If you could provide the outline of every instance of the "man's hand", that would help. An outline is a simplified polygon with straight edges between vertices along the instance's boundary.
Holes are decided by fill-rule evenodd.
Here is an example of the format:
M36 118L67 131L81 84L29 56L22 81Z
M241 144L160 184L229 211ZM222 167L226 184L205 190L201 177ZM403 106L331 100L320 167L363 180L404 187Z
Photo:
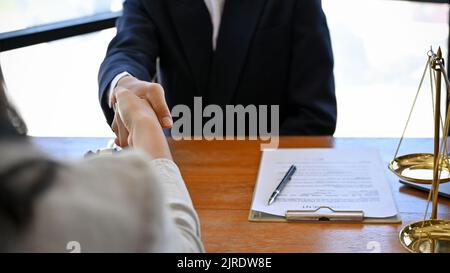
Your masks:
M138 97L147 101L149 106L153 109L160 123L163 128L171 128L173 124L172 118L164 96L164 89L158 84L141 81L131 76L126 76L120 80L115 88L111 99L112 105L115 105L117 101L117 91L125 89ZM129 132L119 118L117 111L116 111L115 116L112 124L112 128L116 135L116 144L122 147L128 146L129 140Z

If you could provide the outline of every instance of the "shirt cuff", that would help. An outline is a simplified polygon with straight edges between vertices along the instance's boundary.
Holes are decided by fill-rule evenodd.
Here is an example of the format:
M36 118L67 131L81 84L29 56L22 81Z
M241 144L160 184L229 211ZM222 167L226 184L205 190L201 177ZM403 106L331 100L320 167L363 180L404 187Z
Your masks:
M123 72L114 77L110 84L108 95L108 104L111 109L112 107L112 98L114 89L117 85L120 80L124 77L127 76L131 76L131 74L126 71Z

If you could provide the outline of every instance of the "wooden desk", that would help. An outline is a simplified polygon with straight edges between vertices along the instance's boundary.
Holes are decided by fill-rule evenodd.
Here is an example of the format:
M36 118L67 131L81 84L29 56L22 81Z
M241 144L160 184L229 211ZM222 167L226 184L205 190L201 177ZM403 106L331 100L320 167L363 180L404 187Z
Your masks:
M409 223L422 219L426 204L427 194L398 184L398 179L386 169L403 221L402 225L373 225L351 224L309 223L252 223L247 220L261 155L259 141L184 141L178 142L170 141L175 160L180 167L199 215L202 228L202 235L206 249L210 252L369 252L368 244L373 241L378 242L382 252L404 252L398 241L398 233L402 226ZM335 139L327 137L283 137L280 142L280 147L288 148L311 147L374 147L380 150L386 164L393 156L398 139L349 138ZM81 156L89 149L104 147L108 139L96 138L35 138L36 143L46 150L60 158ZM432 143L430 139L406 139L400 153L431 151ZM439 217L450 220L450 200L441 198L439 209Z

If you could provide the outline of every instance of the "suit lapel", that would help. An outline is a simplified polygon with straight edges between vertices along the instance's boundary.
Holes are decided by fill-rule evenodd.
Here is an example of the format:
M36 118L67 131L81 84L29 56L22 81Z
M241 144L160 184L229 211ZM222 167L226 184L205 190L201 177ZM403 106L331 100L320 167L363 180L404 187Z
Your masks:
M207 88L210 67L212 56L212 26L210 16L203 0L168 0L169 10L175 27L190 68L196 83L197 91L196 95L202 95Z
M245 62L249 47L253 37L260 16L267 0L226 0L223 13L216 51L214 55L211 75L208 93L208 103L223 105L231 103Z

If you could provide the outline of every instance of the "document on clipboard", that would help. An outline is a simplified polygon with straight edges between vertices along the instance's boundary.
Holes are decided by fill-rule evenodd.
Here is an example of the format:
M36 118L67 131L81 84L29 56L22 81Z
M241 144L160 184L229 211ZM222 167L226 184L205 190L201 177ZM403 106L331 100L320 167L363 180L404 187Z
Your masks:
M320 221L343 222L387 223L401 223L397 208L389 182L386 177L385 169L378 151L374 149L329 149L287 149L267 150L263 152L249 217L250 221ZM268 201L272 193L291 165L295 165L297 170L283 189L274 203L268 206Z

